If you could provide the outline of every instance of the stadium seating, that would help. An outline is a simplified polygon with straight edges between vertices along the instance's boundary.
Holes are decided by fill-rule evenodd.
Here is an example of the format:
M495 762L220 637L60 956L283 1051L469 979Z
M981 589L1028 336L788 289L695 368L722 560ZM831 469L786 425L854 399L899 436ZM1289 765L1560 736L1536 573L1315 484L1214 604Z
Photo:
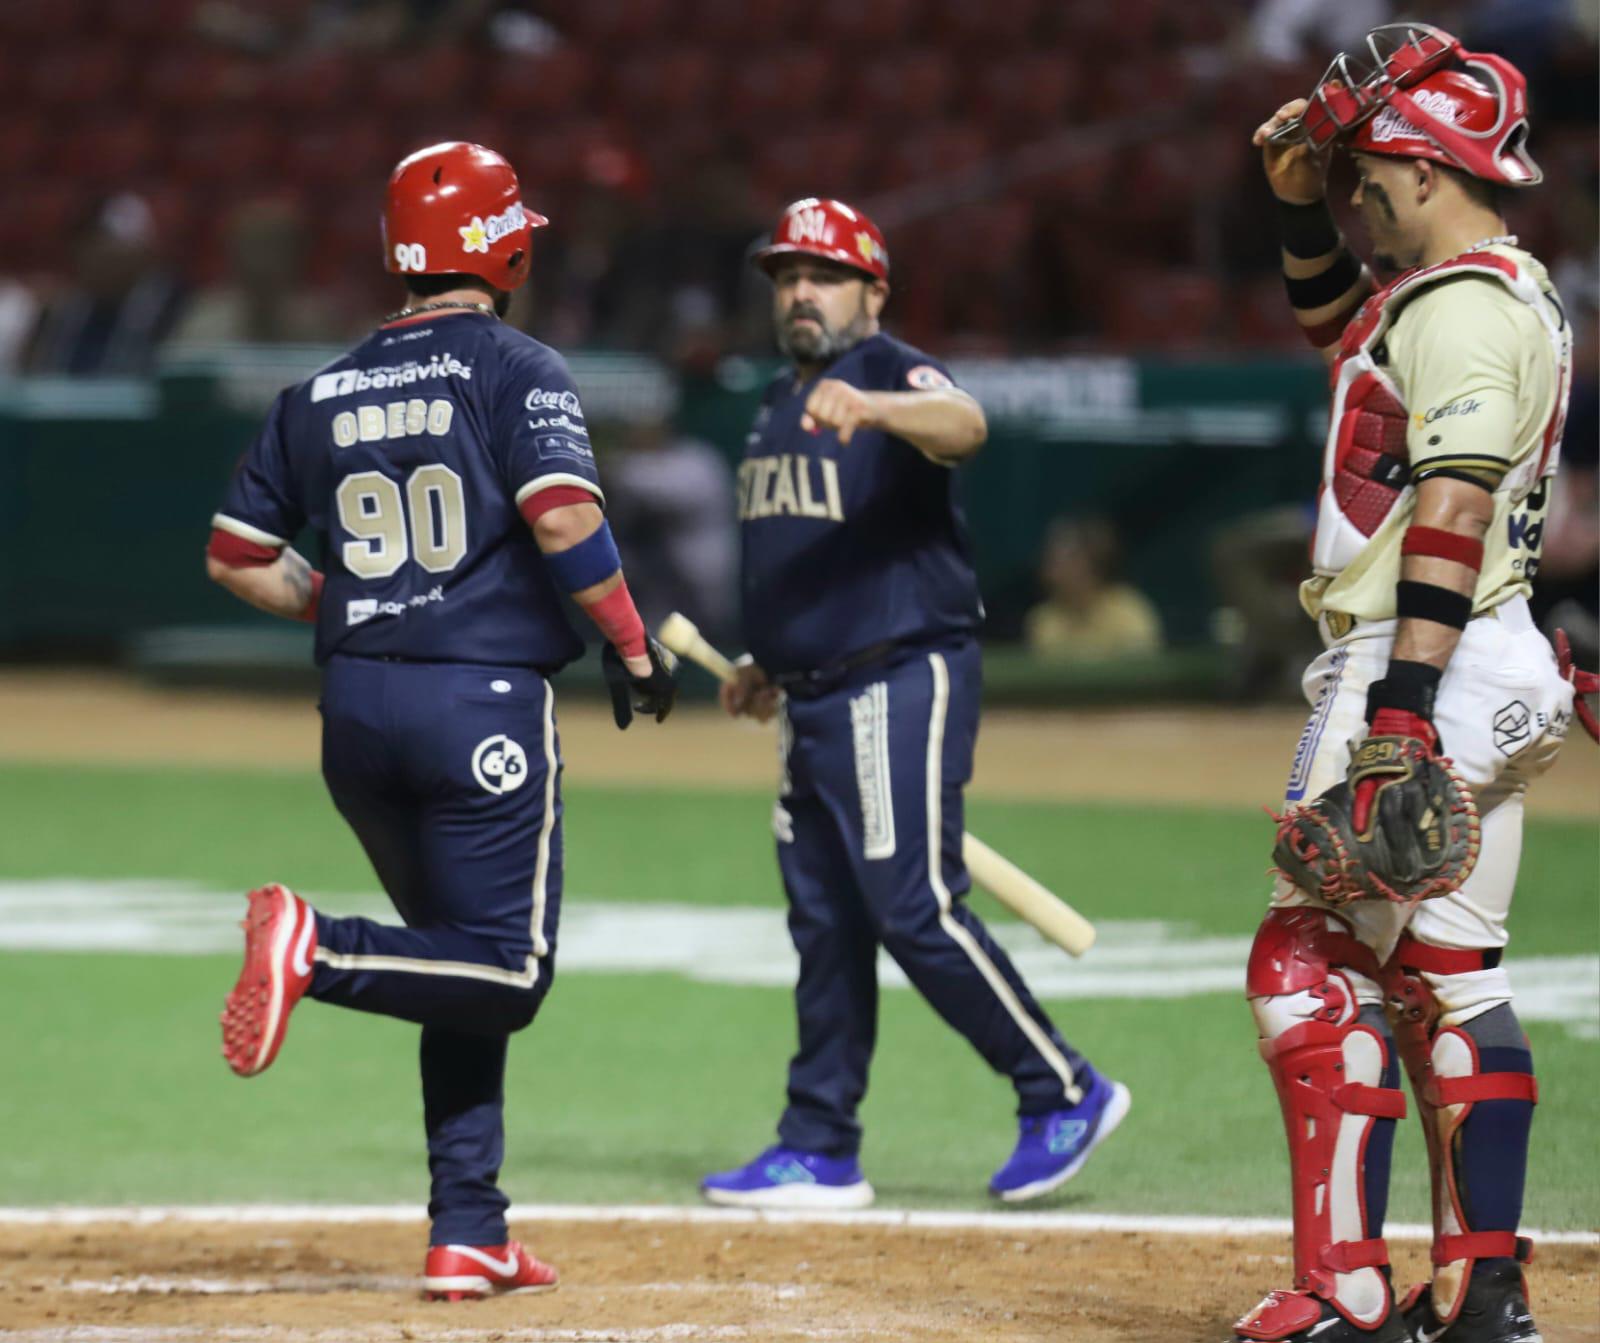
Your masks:
M1276 271L1269 235L1218 250L1230 199L1260 192L1247 133L1264 106L1307 85L1315 70L1278 68L1249 88L1206 76L1230 49L1248 0L1009 0L1000 5L944 0L548 0L532 5L560 37L538 54L489 50L472 42L371 53L292 41L270 53L228 45L196 17L200 0L5 0L0 5L0 84L24 99L29 115L0 120L0 172L30 188L11 194L0 225L14 269L47 278L70 269L67 225L110 192L139 190L184 231L167 243L200 282L215 268L229 211L255 195L297 198L309 207L318 273L373 276L372 201L398 155L440 138L477 138L501 147L520 165L530 199L552 216L557 243L579 191L617 192L639 227L682 227L683 184L709 156L743 166L752 236L788 198L825 192L900 210L908 187L921 203L890 223L897 268L960 267L969 277L919 301L900 295L897 312L977 346L1005 341L1018 320L1004 298L1022 249L1040 255L1079 310L1062 316L1060 336L1180 349L1224 339L1275 346L1295 337L1257 280ZM1565 181L1593 178L1594 124L1540 126L1535 150ZM1554 249L1571 230L1571 208L1552 194L1517 219L1525 242ZM234 0L295 34L319 0ZM974 171L1011 183L1009 198L969 208ZM1070 141L1088 124L1132 127L1121 139ZM963 184L949 208L928 205L931 184Z

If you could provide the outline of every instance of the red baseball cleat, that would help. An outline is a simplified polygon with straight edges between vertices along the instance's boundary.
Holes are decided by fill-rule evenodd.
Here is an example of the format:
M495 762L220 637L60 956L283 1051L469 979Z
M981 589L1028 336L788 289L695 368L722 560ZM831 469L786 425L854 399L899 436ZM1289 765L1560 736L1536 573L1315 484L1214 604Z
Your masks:
M226 1000L221 1018L224 1057L235 1074L246 1077L260 1073L272 1063L283 1041L290 1012L312 983L312 956L317 946L315 916L309 904L276 882L249 893L247 914L242 924L245 934L245 958L240 976Z
M500 1294L525 1294L553 1290L559 1282L558 1270L536 1258L516 1241L499 1246L477 1247L458 1245L431 1246L427 1254L424 1273L425 1294L428 1299L454 1301Z

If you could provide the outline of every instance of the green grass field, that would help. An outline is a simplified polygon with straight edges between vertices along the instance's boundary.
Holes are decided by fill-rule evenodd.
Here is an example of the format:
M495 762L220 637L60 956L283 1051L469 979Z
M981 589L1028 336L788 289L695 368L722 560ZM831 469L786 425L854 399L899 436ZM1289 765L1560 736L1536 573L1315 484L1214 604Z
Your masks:
M117 923L100 929L108 950L53 949L18 933L18 891L36 906L64 891L61 920L95 921L97 884L133 878L190 890L236 892L275 877L328 902L377 889L365 860L312 774L2 767L0 787L0 1133L0 1204L287 1201L421 1201L426 1197L412 1027L311 1004L298 1011L283 1056L268 1075L246 1083L231 1076L218 1056L216 1011L236 969L237 955L119 951ZM539 1021L512 1045L505 1185L516 1201L686 1202L703 1170L744 1158L769 1139L794 1031L788 992L777 987L564 966ZM1063 1032L1135 1093L1131 1119L1051 1207L1090 1211L1287 1215L1287 1182L1277 1111L1242 997L1221 987L1177 997L1139 996L1046 998ZM1226 939L1249 939L1264 901L1268 823L1258 813L1025 804L974 804L970 827L1102 921L1159 922L1163 936L1231 955ZM1560 971L1577 1006L1529 1024L1542 1085L1527 1221L1555 1229L1600 1227L1600 1044L1595 1037L1597 837L1592 823L1530 822L1509 966L1524 991ZM568 793L566 913L615 904L760 908L780 930L783 910L769 838L770 798L760 794L587 789ZM1010 1093L913 992L884 993L879 1053L866 1112L866 1165L884 1206L985 1207L984 1182L1011 1142ZM1427 1220L1420 1138L1412 1121L1402 1128L1392 1217ZM216 895L214 916L240 907Z

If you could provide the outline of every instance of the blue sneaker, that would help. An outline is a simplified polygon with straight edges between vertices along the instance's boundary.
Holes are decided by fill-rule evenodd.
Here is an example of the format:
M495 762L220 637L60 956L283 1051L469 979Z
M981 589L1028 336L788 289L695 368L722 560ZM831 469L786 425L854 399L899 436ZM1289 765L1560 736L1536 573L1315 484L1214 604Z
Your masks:
M1063 1185L1080 1170L1095 1147L1117 1128L1130 1110L1131 1096L1127 1087L1094 1074L1090 1088L1076 1107L1020 1118L1018 1143L1008 1160L990 1181L990 1192L1005 1202L1021 1202L1037 1198Z
M832 1157L780 1146L771 1147L745 1166L709 1175L701 1183L702 1195L716 1205L776 1210L854 1209L870 1207L875 1193L863 1176L857 1157Z

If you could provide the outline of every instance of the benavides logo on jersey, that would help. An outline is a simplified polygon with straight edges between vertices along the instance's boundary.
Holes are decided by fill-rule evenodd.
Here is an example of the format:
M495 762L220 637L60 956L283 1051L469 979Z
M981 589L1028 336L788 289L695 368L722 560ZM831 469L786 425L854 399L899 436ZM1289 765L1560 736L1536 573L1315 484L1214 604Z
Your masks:
M504 211L485 219L474 215L470 223L459 228L462 241L462 251L468 253L487 253L491 245L525 226L525 213L521 202L515 202Z
M441 353L424 362L412 360L403 364L362 369L350 369L316 375L312 382L310 399L313 403L364 391L396 388L427 380L444 377L458 377L470 381L473 368L448 353Z

